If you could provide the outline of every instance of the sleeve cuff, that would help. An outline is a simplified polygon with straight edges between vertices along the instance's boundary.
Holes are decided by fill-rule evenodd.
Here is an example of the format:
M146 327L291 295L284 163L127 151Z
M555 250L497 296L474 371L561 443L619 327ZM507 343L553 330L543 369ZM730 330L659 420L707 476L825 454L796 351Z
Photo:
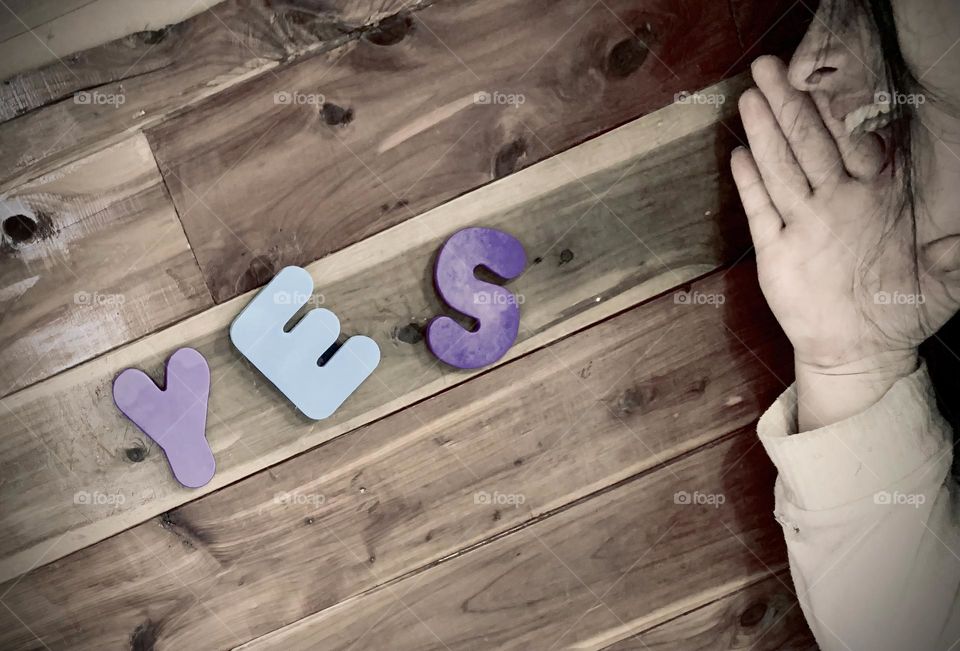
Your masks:
M778 471L784 498L799 508L813 511L833 508L870 496L901 480L925 465L936 462L949 452L952 438L949 426L939 413L926 365L922 363L914 373L900 380L876 403L862 412L842 421L814 430L797 434L796 386L792 384L761 417L757 427L759 438Z

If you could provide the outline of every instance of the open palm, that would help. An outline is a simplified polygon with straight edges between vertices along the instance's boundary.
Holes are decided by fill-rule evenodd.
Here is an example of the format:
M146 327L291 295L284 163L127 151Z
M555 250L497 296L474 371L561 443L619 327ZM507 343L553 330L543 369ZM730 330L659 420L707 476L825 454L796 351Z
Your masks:
M790 87L783 64L777 58L763 57L754 64L754 77L759 88L745 92L739 103L751 150L739 148L732 157L732 170L747 215L757 255L759 281L769 305L793 345L799 362L823 368L839 367L899 351L911 351L947 321L960 307L957 272L960 255L960 238L924 239L929 230L917 223L917 238L895 165L887 164L881 140L871 133L852 138L826 110L820 110L809 95Z

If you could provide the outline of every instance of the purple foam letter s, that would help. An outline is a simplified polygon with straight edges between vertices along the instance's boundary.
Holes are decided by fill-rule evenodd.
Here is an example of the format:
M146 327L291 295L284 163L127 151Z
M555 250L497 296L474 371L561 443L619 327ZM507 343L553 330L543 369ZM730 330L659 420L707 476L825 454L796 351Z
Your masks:
M210 370L205 358L196 350L182 347L172 354L166 365L165 389L161 390L144 372L132 368L124 369L113 382L113 395L115 403L121 411L164 450L175 477L183 485L192 488L201 487L210 481L215 472L215 460L205 437L205 425L210 385Z
M443 246L437 257L434 279L437 290L443 300L452 308L477 320L480 328L473 332L467 331L451 318L443 316L435 317L427 326L426 337L429 348L439 359L457 368L471 369L486 366L501 358L513 344L518 333L520 313L516 297L503 287L476 279L475 268L483 266L502 278L509 280L519 276L525 268L526 256L521 243L511 235L494 229L474 227L459 231L451 236Z

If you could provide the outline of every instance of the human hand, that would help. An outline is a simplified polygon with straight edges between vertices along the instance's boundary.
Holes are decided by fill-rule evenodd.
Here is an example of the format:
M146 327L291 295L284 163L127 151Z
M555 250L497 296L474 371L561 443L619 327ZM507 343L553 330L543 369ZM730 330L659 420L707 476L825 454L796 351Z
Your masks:
M915 231L894 165L888 164L881 139L875 134L847 135L844 126L814 104L813 98L789 85L783 63L773 57L763 57L754 64L753 72L758 88L749 90L741 97L740 108L751 150L739 148L732 154L732 171L747 214L756 251L760 284L771 308L794 347L798 363L824 369L863 365L901 355L913 355L918 345L946 322L960 306L960 284L956 281L960 250L955 237L927 243L914 241Z
M730 164L748 219L756 252L759 282L772 311L794 347L798 385L820 413L801 412L801 420L814 427L841 419L873 403L898 379L916 369L918 345L937 330L960 308L960 237L931 238L923 220L932 219L920 210L914 222L902 186L902 177L885 152L882 138L870 132L849 136L844 126L809 95L790 86L783 63L773 57L761 57L752 68L757 87L742 95L739 106L751 149L737 148Z

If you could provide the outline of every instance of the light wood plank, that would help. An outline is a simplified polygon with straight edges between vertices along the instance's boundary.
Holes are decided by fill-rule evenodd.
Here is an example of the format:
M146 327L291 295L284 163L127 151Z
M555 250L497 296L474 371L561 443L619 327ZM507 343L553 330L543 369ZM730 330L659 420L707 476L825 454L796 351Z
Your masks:
M47 65L60 65L62 72L69 74L68 65L59 61L79 51L88 49L139 31L160 29L169 24L182 22L221 0L165 0L161 3L147 0L59 0L53 1L31 0L27 2L11 0L0 8L0 79L6 80L17 73Z
M790 364L789 348L760 296L753 266L746 265L693 284L698 295L725 296L727 308L681 303L672 294L632 310L361 429L6 584L0 590L15 616L52 648L89 649L120 646L141 631L152 631L158 648L183 648L202 640L205 647L219 648L244 642L547 515L598 490L658 465L752 422L783 387L774 375L788 376ZM32 634L12 616L0 611L0 646L8 650L29 647ZM522 505L477 504L480 492L523 495Z
M0 463L5 481L1 484L0 577L8 579L39 563L49 562L472 377L436 363L421 340L418 328L441 310L430 280L433 256L446 237L466 225L506 228L523 242L532 265L510 288L524 296L520 336L503 363L738 258L748 247L748 235L726 167L732 136L728 127L716 121L735 112L735 101L719 110L705 105L674 105L309 265L320 298L339 315L345 334L364 333L379 342L384 356L378 369L331 419L314 424L301 416L230 346L227 327L251 296L236 299L7 397L0 412ZM175 483L161 454L152 449L145 457L130 450L144 444L137 430L114 407L109 387L117 372L132 365L157 374L167 356L180 346L192 346L207 356L212 374L207 435L217 459L218 473L204 489L187 490ZM123 496L123 504L74 505L78 490ZM710 91L734 96L744 83L734 79Z
M772 576L640 634L607 647L605 651L694 651L751 649L755 651L814 651L818 649L797 601L789 571Z
M413 15L407 36L390 47L363 39L284 68L238 87L217 103L208 103L147 132L215 300L221 302L262 284L283 266L310 262L452 198L672 102L677 92L695 90L729 76L741 52L728 4L711 0L573 0L463 0L438 3ZM523 104L476 104L474 97L482 92L522 96ZM305 98L302 103L276 104L278 92Z
M240 647L245 650L341 650L356 648L407 650L572 648L597 649L701 606L786 565L782 531L772 517L774 473L753 431L745 431L555 515L426 570L341 603ZM723 506L678 504L674 496L681 491L725 496Z
M0 43L4 42L17 35L41 26L81 7L98 0L6 0L5 4L9 9L4 18L0 19Z
M0 397L213 305L145 138L141 134L0 196Z
M336 46L365 34L373 38L393 30L393 19L378 27L376 23L404 9L414 10L430 0L287 0L279 3L266 0L228 0L166 29L148 29L72 55L46 67L17 74L0 84L0 121L0 180L0 191L17 185L29 178L116 142L137 131L159 123L173 113L260 74L267 74L287 60ZM122 104L76 103L74 94L79 91L124 97ZM153 12L163 12L166 2L155 2Z

